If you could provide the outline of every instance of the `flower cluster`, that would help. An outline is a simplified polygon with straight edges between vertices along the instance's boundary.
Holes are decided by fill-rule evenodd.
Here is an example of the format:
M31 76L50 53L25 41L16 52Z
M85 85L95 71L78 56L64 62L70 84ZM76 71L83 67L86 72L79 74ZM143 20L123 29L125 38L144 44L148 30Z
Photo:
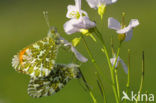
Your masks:
M68 5L67 10L68 10L66 16L66 17L71 19L64 24L64 29L67 34L73 34L77 32L81 32L82 34L86 35L86 34L92 37L95 42L96 40L90 32L89 34L91 28L96 28L96 23L90 20L87 12L81 9L81 0L75 0L75 5ZM133 32L133 28L134 28L139 25L139 21L136 19L132 19L129 24L128 26L123 25L118 22L117 20L112 17L109 17L108 20L108 28L111 29L115 30L118 35L119 33L119 37L120 41L127 41L131 40ZM98 14L102 17L103 17L105 10L105 8L106 6L117 2L117 0L87 0L88 3L91 8L98 9ZM118 62L120 61L124 68L127 74L127 68L123 60L118 57L115 68L116 67L117 67ZM81 38L82 37L73 39L73 45L75 46L80 42ZM110 59L112 65L114 65L116 57Z
M122 26L117 20L112 17L111 17L109 18L108 19L108 28L115 30L116 30L116 32L120 35L125 34L125 36L124 40L126 41L131 40L132 36L133 28L139 25L139 21L136 19L132 19L127 27L122 27Z
M96 27L96 23L90 20L88 15L87 12L81 9L81 0L75 0L75 5L68 5L67 10L68 10L66 16L66 17L71 19L64 24L64 29L66 33L70 35L71 34L78 32L80 32L85 35L87 36L91 36L94 41L96 41L96 40L90 32L89 34L89 30ZM120 35L118 36L124 37L120 39L126 41L131 40L132 36L133 28L139 25L139 21L136 19L132 19L127 27L125 27L118 22L117 20L112 17L109 17L108 20L108 28L116 30L116 32ZM118 1L116 0L87 0L88 3L91 8L98 9L98 12L101 17L103 16L105 9L104 9L106 6L114 3ZM74 41L75 46L77 45L81 38L75 38Z
M118 50L116 53L113 47L109 47L112 49L112 57L114 58L110 58L108 51L106 47L107 47L103 38L103 33L101 33L98 29L96 22L91 20L87 12L81 9L81 0L75 0L75 5L69 5L68 4L66 17L70 19L70 20L65 23L64 26L64 31L69 35L73 34L77 32L81 33L82 35L81 37L77 37L72 40L72 44L76 47L79 43L82 38L83 40L85 45L91 60L91 61L94 65L97 72L96 74L98 83L100 90L103 94L104 91L101 91L102 88L103 90L103 82L101 82L101 78L99 78L101 73L98 73L100 68L99 67L87 44L87 43L85 40L84 36L89 36L96 42L98 38L99 40L102 44L102 48L101 49L105 55L108 63L111 74L113 91L115 96L116 102L119 103L120 97L120 93L117 75L118 68L120 68L119 64L121 64L126 74L128 74L128 68L126 64L119 56L120 52L120 48L123 42L131 40L133 33L133 29L139 25L139 21L136 19L132 19L129 24L129 25L126 26L124 19L125 17L125 13L123 13L122 17L123 19L121 23L112 17L109 17L108 20L108 28L111 29L115 30L118 35L119 43L120 41L120 47L119 45ZM101 18L102 21L107 6L117 2L119 0L86 0L90 8L95 8L93 9L97 10L98 14ZM95 103L96 103L96 99L92 93L92 92L89 88L90 95ZM116 83L116 87L115 85Z
M95 22L92 22L89 18L87 12L83 10L81 10L81 0L75 0L75 5L68 5L68 11L66 17L70 19L70 20L65 23L64 25L64 29L67 34L72 34L76 32L80 32L84 30L82 29L88 29L92 28L96 26Z

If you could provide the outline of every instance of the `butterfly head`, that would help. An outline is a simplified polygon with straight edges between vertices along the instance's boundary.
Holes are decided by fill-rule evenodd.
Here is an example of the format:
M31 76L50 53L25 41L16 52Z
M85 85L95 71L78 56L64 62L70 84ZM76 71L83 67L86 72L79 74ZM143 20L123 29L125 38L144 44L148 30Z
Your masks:
M60 35L57 31L56 27L51 27L48 32L48 37L50 37L56 40L59 40L60 36Z

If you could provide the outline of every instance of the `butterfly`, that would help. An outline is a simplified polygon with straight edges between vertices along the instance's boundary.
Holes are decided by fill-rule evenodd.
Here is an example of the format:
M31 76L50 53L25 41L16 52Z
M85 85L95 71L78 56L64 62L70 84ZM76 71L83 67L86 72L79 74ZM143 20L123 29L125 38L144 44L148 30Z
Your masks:
M23 49L13 57L12 61L12 65L15 70L21 73L23 73L28 75L31 77L30 82L28 86L28 94L33 97L38 98L44 96L48 96L53 94L57 92L61 89L72 79L81 77L81 74L79 70L79 66L75 64L67 64L69 65L63 64L59 64L55 63L57 57L58 51L58 49L62 46L66 48L71 50L75 55L75 56L79 61L83 62L87 62L88 59L83 56L77 51L75 47L73 47L71 43L70 43L62 37L60 36L55 27L53 27L49 30L48 35L48 36L30 45L29 45Z
M34 78L43 77L44 77L48 76L51 71L53 70L55 63L58 52L58 50L60 47L61 46L68 48L73 52L78 60L82 62L86 62L88 59L83 56L77 51L75 47L73 47L71 43L70 43L66 40L60 36L55 27L53 27L49 30L48 35L48 36L28 46L23 49L18 53L16 54L12 60L12 65L15 70L22 73L27 74Z
M81 72L79 70L79 66L75 64L67 64L69 65L61 64L55 64L54 68L47 77L43 77L35 78L35 79L33 78L32 77L28 86L28 94L33 97L36 98L42 97L44 96L48 96L52 95L56 93L64 87L71 79L80 78L81 76Z

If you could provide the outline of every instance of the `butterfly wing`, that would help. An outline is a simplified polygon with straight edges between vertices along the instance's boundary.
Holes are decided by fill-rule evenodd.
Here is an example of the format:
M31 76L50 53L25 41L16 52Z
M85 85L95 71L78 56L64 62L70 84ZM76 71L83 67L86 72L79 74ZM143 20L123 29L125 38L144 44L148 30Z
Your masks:
M60 64L56 64L54 68L51 72L47 77L33 78L32 77L28 86L28 94L33 97L36 98L42 97L44 96L48 96L52 95L56 93L64 87L71 79L76 78L80 78L81 75L77 65L73 64L65 65Z
M56 44L54 39L50 37L47 37L43 39L39 41L38 41L31 45L27 47L22 50L16 55L14 57L12 60L12 65L15 69L17 71L30 75L32 77L44 77L48 75L53 68L55 63L56 55L57 57L57 52L59 45L60 44Z

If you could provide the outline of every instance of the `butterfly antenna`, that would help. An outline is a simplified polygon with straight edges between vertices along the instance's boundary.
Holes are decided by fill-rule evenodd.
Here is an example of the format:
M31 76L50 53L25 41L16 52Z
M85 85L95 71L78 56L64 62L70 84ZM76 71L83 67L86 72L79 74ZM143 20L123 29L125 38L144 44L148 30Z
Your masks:
M43 11L43 13L44 17L49 29L50 29L50 24L48 15L48 11Z
M43 13L44 17L49 29L48 36L50 37L55 36L60 34L57 33L57 29L55 27L51 27L50 24L49 20L48 11L43 11Z

